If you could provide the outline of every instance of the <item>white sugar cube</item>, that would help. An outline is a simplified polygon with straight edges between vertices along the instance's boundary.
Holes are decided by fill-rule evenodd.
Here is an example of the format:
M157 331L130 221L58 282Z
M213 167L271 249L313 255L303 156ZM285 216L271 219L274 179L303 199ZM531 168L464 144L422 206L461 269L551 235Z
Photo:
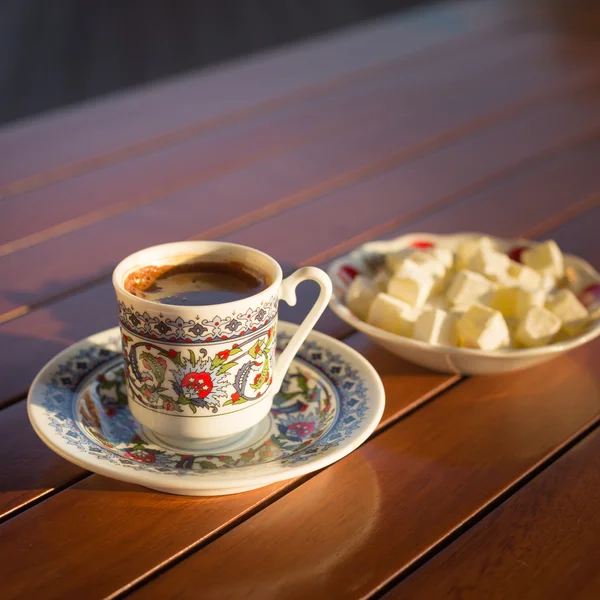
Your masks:
M390 277L385 270L380 270L374 277L372 281L375 284L379 291L386 292Z
M388 267L392 267L393 274L406 267L418 265L430 273L434 278L434 280L440 280L445 277L447 268L442 261L438 259L434 253L430 250L421 250L413 249L408 253L403 253L395 255L388 261Z
M510 342L510 334L505 320L500 312L483 305L477 304L473 304L458 320L456 325L459 340L461 344L466 347L487 350L494 350L499 348L508 346Z
M548 310L539 306L533 306L527 312L521 320L516 330L515 336L517 341L525 347L536 347L548 344L561 328L561 321L558 317Z
M532 290L527 288L518 288L516 294L515 315L521 320L532 307L543 307L547 297L545 290L539 289Z
M345 298L347 307L360 319L365 320L370 306L379 291L374 282L364 275L357 275L353 280L348 289Z
M514 279L519 286L534 290L542 287L542 278L541 274L526 265L519 263L515 261L509 260L509 263L507 272L510 277Z
M566 268L565 271L566 281L568 286L578 297L590 286L597 284L598 281L595 275L577 265L573 265Z
M562 330L569 336L578 334L588 321L588 312L584 305L579 301L573 292L569 289L561 289L546 301L546 308L558 317L562 322Z
M400 335L408 337L412 337L415 323L420 311L412 307L404 302L384 293L379 293L372 302L367 317L367 323L384 330Z
M554 290L556 286L556 280L554 276L548 273L542 273L541 278L540 289L545 290L546 294L550 294Z
M450 308L449 303L445 295L431 295L427 302L427 305L433 307L431 308L436 308L441 309L446 311Z
M436 308L428 308L421 313L417 319L414 328L414 338L434 345L457 345L456 324L458 316Z
M388 285L387 293L392 296L409 304L414 307L422 307L432 291L434 284L434 279L431 274L423 267L407 261L392 277Z
M454 253L450 250L446 248L432 248L425 251L430 254L437 260L445 266L446 270L451 270L454 265Z
M507 270L509 266L510 260L506 254L494 250L482 249L478 249L471 257L468 264L468 269L495 281L506 276Z
M432 276L434 283L431 292L433 294L437 294L444 290L445 284L445 279L447 270L443 263L439 261L430 253L425 251L420 251L415 253L405 260L401 269L411 268L415 266L422 268Z
M392 253L390 253L385 256L386 266L389 272L393 273L401 267L403 262L412 255L416 250L412 248L404 248Z
M489 237L483 236L484 237L470 238L460 243L457 248L456 265L456 269L468 269L471 258L479 251L493 251L495 250L493 242Z
M500 287L494 291L489 304L490 307L501 312L505 318L516 317L517 312L516 308L517 302L517 296L519 288L518 286L508 286L504 287Z
M564 260L563 255L558 246L552 239L524 250L521 254L521 259L524 264L542 273L546 273L558 278L564 277Z
M485 302L487 295L494 290L494 284L481 275L467 270L463 270L458 272L453 278L451 283L447 291L446 296L451 304L468 306L476 302Z

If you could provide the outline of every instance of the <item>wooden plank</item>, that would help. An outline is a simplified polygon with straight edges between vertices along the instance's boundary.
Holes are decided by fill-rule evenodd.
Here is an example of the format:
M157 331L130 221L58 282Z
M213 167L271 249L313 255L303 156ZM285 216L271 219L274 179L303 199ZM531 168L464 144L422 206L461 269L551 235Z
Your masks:
M486 112L494 104L500 111L509 97L521 96L527 82L514 89L515 80L500 81L497 88L486 86L482 96L472 92L468 100L458 91L456 111L434 115L424 107L419 120L401 119L370 129L353 131L343 138L302 148L291 154L236 172L173 196L169 200L114 217L4 257L0 262L0 278L4 288L0 298L0 322L25 314L30 307L94 278L108 276L112 267L119 259L143 246L185 238L201 230L201 238L222 237L229 228L246 224L246 219L231 221L224 230L222 225L235 206L241 206L240 190L244 190L243 206L257 208L273 202L265 212L283 210L287 206L310 201L332 191L387 171L407 159L405 149L424 143L419 153L425 154L429 146L426 141L429 136L436 137L451 120L456 126L460 117L474 129L483 128L487 121ZM486 177L508 164L512 165L557 146L591 135L600 122L600 115L595 108L600 86L592 85L576 93L565 95L530 109L509 121L489 125L484 131L465 139L462 149L471 152L467 163L461 162L462 176ZM483 164L484 173L477 172L472 159L480 153L496 162ZM40 265L53 264L52 270L38 268L20 269L21 264ZM453 136L464 136L467 131L458 126L444 142L449 143ZM198 198L211 198L210 210L204 202L198 202ZM264 211L256 210L255 219L266 216ZM390 205L390 198L384 197L379 202ZM478 115L483 119L478 126L473 121ZM410 201L409 196L403 196L402 203Z
M102 598L128 587L132 581L160 567L162 563L202 539L206 539L284 491L295 485L293 481L284 482L251 492L218 498L183 498L158 493L93 475L0 525L0 573L3 589L17 597L41 595L46 598L79 597L84 591L88 598ZM374 347L361 334L354 334L349 342L378 368L384 380L388 397L383 422L394 419L431 395L456 380L456 376L436 374L398 360L385 351ZM66 571L78 575L65 577Z
M353 28L289 47L261 53L258 57L236 61L216 69L208 69L191 76L177 78L147 86L132 94L120 94L102 102L94 101L8 126L0 130L0 190L4 196L18 193L92 169L193 137L203 131L258 114L265 114L277 107L335 86L346 78L360 78L389 61L409 59L416 53L439 48L473 34L501 27L512 18L515 12L494 1L471 1L427 9Z
M280 260L297 262L306 248L306 237L310 238L311 257L301 260L303 264L320 263L377 236L391 237L417 230L445 233L477 229L499 236L536 235L545 218L563 218L581 202L586 206L600 191L600 173L598 169L600 139L595 139L546 157L527 162L533 154L526 139L518 137L525 126L511 123L502 128L481 132L369 180L329 195L315 204L307 204L238 231L221 239L251 246L276 256ZM534 148L544 140L536 133L532 135ZM510 139L516 140L509 150L500 143ZM344 240L340 245L333 243L334 238ZM537 122L542 134L543 119ZM320 215L335 215L331 220ZM266 235L269 229L277 234Z
M444 92L448 85L459 86L470 79L479 79L484 73L493 78L493 71L511 69L511 64L526 60L538 64L539 68L567 70L552 57L557 38L546 33L523 32L518 35L499 30L481 38L468 38L464 43L423 60L414 60L346 85L246 121L208 132L184 142L70 178L59 183L18 195L2 202L4 227L0 234L0 256L139 206L154 202L163 196L198 184L202 181L263 160L320 138L329 137L344 129L370 122L386 112L397 112L397 105L413 105L415 98L428 98Z
M1 411L0 420L0 444L7 449L10 456L3 463L0 481L0 520L12 512L65 484L73 481L84 473L82 469L58 457L43 444L29 424L25 402L20 402Z
M600 577L597 566L600 553L598 499L600 495L600 431L597 429L465 534L387 594L386 599L430 598L493 599L507 598L532 599L588 599L600 597Z

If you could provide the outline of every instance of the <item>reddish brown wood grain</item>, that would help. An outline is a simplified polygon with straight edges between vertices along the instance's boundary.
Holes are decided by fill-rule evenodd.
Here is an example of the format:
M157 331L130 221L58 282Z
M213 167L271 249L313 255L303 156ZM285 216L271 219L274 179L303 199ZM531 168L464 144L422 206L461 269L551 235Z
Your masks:
M600 597L600 575L598 571L600 512L597 507L600 494L600 430L596 430L451 545L396 587L385 598L392 599L435 598L487 599L492 600L504 598L536 599L567 598L583 600Z
M0 414L0 444L8 453L2 460L2 474L0 478L0 519L23 506L82 475L84 471L78 467L62 459L48 449L38 437L28 422L26 402L21 402L2 410Z
M464 186L461 176L470 177L469 184L535 155L592 134L600 123L596 104L600 87L593 85L575 94L567 94L532 108L506 122L485 125L472 120L479 103L472 96L466 104L463 97L453 111L411 122L391 123L376 132L361 129L351 132L343 142L339 139L306 148L264 164L230 174L222 179L205 183L199 189L189 190L163 202L125 213L4 257L0 262L0 276L4 288L0 296L0 319L7 320L23 314L31 304L35 304L91 279L108 274L116 262L131 252L145 246L180 239L202 230L202 237L223 236L222 224L231 216L232 206L260 207L272 201L278 203L276 210L282 210L288 204L313 201L339 188L346 188L365 178L376 186L379 180L376 173L388 171L407 158L401 148L411 148L423 141L423 128L437 139L436 145L444 145L437 137L447 123L461 115L472 129L485 129L461 148L469 157L457 156L455 181ZM374 196L373 213L380 207L389 214L390 209L412 202L406 191L401 197ZM507 98L486 86L484 100L502 106ZM523 94L522 86L513 90L514 80L502 80L507 94ZM21 264L34 265L51 262L53 269L18 269ZM335 219L338 215L322 215L320 220ZM418 151L427 159L427 144ZM480 152L482 156L481 163L472 161ZM463 136L468 132L459 128L456 135ZM376 154L380 162L370 163Z
M444 210L441 217L434 215L409 227L428 231L478 230L500 235L515 236L527 234L528 230L549 216L558 216L580 202L587 202L587 197L600 188L596 163L598 144L594 142L564 152L539 165L524 169L510 178L495 191L495 180L489 183L490 188L458 201L465 192L480 179L484 184L487 176L504 154L491 152L485 159L485 149L493 139L483 137L480 143L483 177L478 177L473 162L470 180L468 174L470 147L445 151L427 164L439 173L440 184L430 183L429 170L416 165L413 170L403 171L406 179L375 181L372 193L363 188L358 195L350 187L345 194L326 197L310 205L310 212L303 207L237 232L226 240L252 245L271 253L280 261L296 263L321 260L323 251L333 247L336 251L326 257L350 248L341 241L350 239L369 225L385 225L393 214L402 214L397 198L399 189L415 189L414 193L403 201L414 210L427 203L434 204L455 183L456 202ZM117 323L112 284L106 283L67 297L15 320L0 325L0 342L12 350L0 365L0 374L5 382L0 397L0 404L24 393L28 384L42 365L61 349L79 339ZM340 321L328 316L327 332L344 334L348 328L338 329ZM298 319L303 312L300 306L294 310L282 312L283 319L291 315ZM310 288L300 290L307 303L312 299ZM408 230L405 224L396 234ZM462 170L464 180L457 179ZM35 350L35 360L30 358Z
M341 80L365 77L389 61L408 60L416 53L438 48L474 34L502 27L515 16L515 11L495 2L468 1L425 10L326 36L290 47L264 53L257 58L237 61L227 66L149 86L134 94L122 94L101 102L91 102L74 109L70 108L4 128L0 133L0 178L2 196L10 195L31 189L190 138L206 130L253 116L267 113L280 106L338 85Z
M218 498L182 498L152 492L137 486L123 484L94 475L0 525L0 577L6 590L15 597L41 594L49 598L77 597L83 594L90 598L101 598L118 591L139 577L143 577L180 552L214 534L248 511L268 501L272 494L288 489L294 482L284 482L256 491ZM355 334L348 342L375 365L386 386L387 402L383 423L397 417L457 380L455 376L433 373L399 360L371 344L361 334ZM65 577L66 572L81 573L83 577ZM28 565L26 578L23 564Z
M571 379L580 379L583 387L581 392L582 400L577 388L568 400L572 405L573 418L562 419L560 426L572 431L576 425L583 426L579 421L580 417L590 418L600 400L590 393L592 383L597 384L592 376L583 376L593 359L594 347L578 354L584 357L579 362L566 358L544 367L541 375L535 370L521 374L517 377L509 376L502 378L481 378L462 384L451 393L459 398L482 403L480 419L484 419L486 402L503 407L507 394L511 397L510 408L515 414L494 414L491 418L493 422L498 423L503 419L508 422L519 422L523 419L523 427L529 428L523 438L514 438L522 444L530 437L546 439L538 430L540 418L536 414L539 404L551 388L557 398L550 403L564 401L564 386L570 385ZM388 422L395 419L405 411L423 402L427 397L451 383L453 379L446 376L434 374L411 366L383 351L375 348L357 333L352 339L352 344L374 364L383 377L388 397L388 404L383 421ZM444 435L447 427L451 428L456 436L461 436L462 424L451 425L451 412L442 417L436 417L427 421L431 427L436 421L442 429L431 432L421 431L421 437L410 438L414 440L418 440L427 446ZM585 244L585 239L593 238L593 233L587 229L585 224L596 216L593 210L590 219L582 217L571 224L571 230L556 237L561 244L565 236L576 241L572 249L577 251L576 243ZM490 459L486 455L498 440L494 436L489 449L485 444L475 452L483 462ZM43 512L49 507L53 506L54 497L26 514L39 510L48 518L55 519L52 512L50 517ZM57 496L73 493L92 484L86 481L62 492ZM522 406L519 402L526 390L536 389L536 395ZM550 412L541 420L544 426L552 423L554 413ZM472 412L473 407L461 409L461 419ZM531 458L531 449L519 450L527 459ZM478 384L471 390L470 386L464 394L461 390L466 385L472 386L474 381ZM560 428L559 432L553 430L557 441L565 430ZM80 533L86 537L95 535L89 530L84 530ZM166 547L166 551L176 554L177 552L172 545ZM142 568L150 570L154 568L147 561ZM66 558L63 547L57 550L61 557ZM111 529L112 525L104 523L103 527ZM481 398L490 393L489 401ZM510 389L508 393L498 391L506 388ZM410 417L410 422L417 417L418 413ZM463 443L463 440L455 440L453 444ZM564 406L560 405L556 410L564 410ZM105 481L104 479L94 476L95 480ZM493 460L501 462L499 457L495 456ZM122 537L118 539L121 544L125 543ZM559 370L555 367L558 363L562 364ZM554 373L554 380L547 374ZM466 439L473 439L467 432ZM184 543L183 548L194 541ZM80 557L68 559L77 561ZM146 516L140 514L142 521ZM444 401L444 397L435 403ZM61 593L68 593L61 588ZM521 469L524 463L519 462ZM520 413L524 405L525 411ZM0 547L0 563L2 558ZM505 430L501 435L507 435ZM478 469L484 469L484 464ZM221 527L215 523L215 528ZM510 442L515 442L511 437Z
M532 155L525 138L517 147L517 128L512 123L491 132L482 132L409 162L394 170L329 195L316 204L308 204L278 215L224 237L223 241L234 241L258 248L282 260L298 262L300 255L306 252L306 237L310 239L311 255L307 262L322 262L376 236L390 237L410 231L449 233L474 229L501 236L528 235L548 218L565 216L580 202L587 206L591 197L600 192L600 173L597 167L600 153L600 138L559 151L545 158ZM499 143L503 139L511 138L514 131L515 146L508 150ZM277 235L266 235L270 227ZM322 218L321 215L335 215L331 218ZM335 244L334 239L343 239L341 243ZM473 160L473 154L477 154L477 164Z
M595 141L581 147L562 153L546 162L518 173L488 190L468 196L450 207L419 222L419 228L429 231L452 231L458 229L474 229L502 235L527 235L527 228L534 227L543 234L535 224L550 214L558 218L562 215L561 209L569 211L592 190L597 189L594 166L598 148ZM72 298L66 299L51 308L35 312L14 324L24 326L21 332L36 331L36 336L6 336L3 342L13 349L6 372L7 391L11 391L11 385L21 381L22 390L45 361L69 343L95 331L114 324L112 291L107 285L104 293L101 286ZM9 465L16 465L6 472L4 480L7 492L0 497L0 503L7 512L65 483L82 472L62 468L66 463L38 444L31 447L36 450L32 453L28 445L14 446L9 436L4 444L0 435L0 450ZM314 290L301 287L301 301L292 309L282 306L282 318L299 322L313 300ZM319 329L333 335L342 336L349 332L348 326L336 318L328 311L319 324ZM29 436L33 435L27 423L25 412L14 410L19 417L16 423L9 419L11 431L25 429ZM73 330L58 326L56 319L49 316L54 313L66 322L68 317L74 318ZM287 230L286 221L277 222L277 228L284 237ZM248 231L242 230L234 241L254 243L244 237ZM520 210L524 198L529 198L527 213L523 214ZM34 351L39 363L27 357ZM31 365L31 374L24 369L23 364ZM296 226L298 222L290 212L291 222ZM46 483L45 487L37 485L41 477ZM514 217L518 212L520 216L517 228ZM262 249L278 252L276 246ZM300 248L296 258L302 257L304 249ZM84 318L84 314L93 314L93 320ZM43 454L47 462L40 461L39 451ZM16 378L14 373L18 368L21 378ZM349 230L342 230L339 234L347 235ZM26 481L29 488L20 490ZM0 426L4 417L0 413ZM584 239L592 238L590 233ZM563 235L561 239L572 237Z
M598 130L598 84L555 95L556 89L597 72L597 56L591 45L563 35L551 57L532 42L530 59L514 66L519 46L507 50L509 73L475 81L447 95L390 111L386 72L410 72L413 85L425 86L443 62L441 39L471 46L470 35L501 28L517 4L469 2L421 13L415 20L374 26L304 48L264 58L190 79L188 91L181 80L124 99L0 131L0 155L9 143L12 153L0 167L0 183L8 195L46 185L32 205L41 207L51 182L91 172L80 190L103 181L93 170L108 165L114 191L134 193L140 165L162 169L177 156L186 161L209 140L245 139L238 148L243 159L253 125L266 124L264 148L291 142L312 108L349 89L368 91L371 84L383 94L369 106L386 113L379 120L241 169L220 149L206 172L215 174L223 160L235 170L200 185L153 204L59 236L18 253L12 267L24 283L0 268L12 308L45 301L97 276L129 250L126 234L144 245L182 234L176 214L185 214L192 232L254 244L292 263L323 262L368 238L414 229L441 231L472 229L509 236L550 234L567 250L584 256L598 266ZM428 404L426 400L456 380L407 365L355 334L350 341L382 374L388 397L383 430L355 453L305 482L287 483L227 498L178 498L92 476L55 494L49 493L82 473L31 439L22 402L0 412L0 450L5 464L0 485L0 514L14 511L47 494L49 498L0 524L0 576L2 597L99 597L123 593L139 581L138 597L361 597L396 579L423 553L441 547L466 519L477 518L500 494L511 492L533 468L554 458L567 441L600 419L600 376L596 368L599 341L551 363L517 375L465 380ZM117 322L110 284L101 282L0 326L2 346L0 405L21 393L43 362L72 341ZM524 505L540 507L536 494L491 523L494 547L505 548L508 521L533 529L533 539L555 540L558 569L549 576L548 592L560 590L576 567L592 593L598 588L588 560L575 564L578 539L593 553L596 541L580 525L571 538L567 525L545 532L556 514L589 515L590 530L596 519L582 492L597 489L574 458L573 495L555 492L566 475L539 485L561 505L546 503L541 519ZM484 521L457 556L479 572L495 577L497 591L506 580L519 597L511 554L496 566L480 558ZM241 189L251 208L241 219L227 220L220 208L239 198ZM421 68L398 67L411 51L431 47L431 55L420 54ZM228 90L244 91L264 81L264 89L217 104L216 98ZM179 182L190 167L189 161L180 168L151 181ZM338 336L347 330L328 314L319 326ZM349 99L348 114L368 117L367 104ZM193 105L206 82L214 84L200 113ZM462 81L449 71L438 91ZM475 71L493 54L471 57ZM514 34L514 39L546 39L545 34ZM62 183L71 195L64 207L76 197L77 187ZM49 210L34 226L54 222ZM171 109L184 96L180 112ZM270 120L280 108L281 122ZM149 154L165 147L163 157ZM531 559L544 556L533 548Z
M372 76L350 81L314 97L298 99L296 103L241 122L236 122L168 147L64 180L59 183L30 191L3 201L3 227L0 233L0 255L39 243L86 225L152 202L210 179L316 141L338 135L347 129L372 122L386 113L395 113L400 105L405 112L418 99L422 101L446 92L449 84L453 87L512 68L524 59L541 69L575 76L573 69L555 62L552 53L560 38L545 32L522 31L517 34L502 30L492 32L484 37L467 38L463 43L434 55L428 53L423 57L372 72Z
M200 588L203 598L325 597L362 598L374 592L539 464L561 448L566 441L600 418L600 376L594 367L600 342L596 341L564 358L514 375L479 377L463 382L295 490L142 587L137 597L160 597L195 598ZM225 557L244 557L236 562L235 577L225 577L220 567Z

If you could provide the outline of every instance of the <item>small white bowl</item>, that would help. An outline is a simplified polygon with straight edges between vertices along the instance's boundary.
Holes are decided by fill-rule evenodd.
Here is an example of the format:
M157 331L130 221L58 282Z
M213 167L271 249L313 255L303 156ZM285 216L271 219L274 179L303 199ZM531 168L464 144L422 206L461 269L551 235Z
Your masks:
M391 240L367 243L333 262L328 271L335 287L330 305L335 314L355 328L366 334L371 340L410 362L441 372L460 374L491 374L521 370L547 361L588 342L600 335L600 318L592 323L585 332L568 340L537 348L488 351L448 346L438 346L397 335L372 326L357 318L345 305L345 293L355 273L370 274L382 263L384 254L401 250L407 247L425 247L429 245L454 250L465 239L479 237L485 234L463 233L451 235L441 235L414 233ZM584 260L572 255L565 255L565 268L571 267L591 281L600 283L600 275ZM507 240L490 236L502 251L507 252L517 246L529 246L536 242L522 239Z

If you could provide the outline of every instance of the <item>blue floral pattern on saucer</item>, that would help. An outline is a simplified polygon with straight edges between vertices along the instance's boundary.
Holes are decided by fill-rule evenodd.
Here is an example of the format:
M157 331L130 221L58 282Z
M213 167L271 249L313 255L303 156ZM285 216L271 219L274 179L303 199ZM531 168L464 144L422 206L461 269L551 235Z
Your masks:
M379 421L383 408L383 391L380 380L372 368L359 354L325 335L312 333L302 347L285 377L281 391L276 395L270 415L235 446L226 450L191 454L163 447L135 421L128 408L119 330L115 329L94 336L65 351L46 367L34 382L29 400L30 420L43 441L64 457L93 471L170 492L192 494L228 493L249 489L318 469L344 456L365 439ZM278 327L278 350L285 346L297 327L282 321Z

